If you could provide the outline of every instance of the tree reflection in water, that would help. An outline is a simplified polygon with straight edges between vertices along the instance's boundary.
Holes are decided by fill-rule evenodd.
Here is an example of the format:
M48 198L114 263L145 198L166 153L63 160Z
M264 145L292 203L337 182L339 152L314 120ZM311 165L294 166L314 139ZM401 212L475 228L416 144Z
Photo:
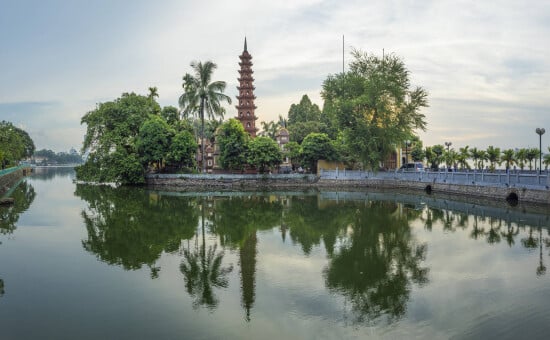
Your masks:
M389 322L398 319L404 315L409 297L412 283L422 285L428 283L428 269L421 266L426 257L427 249L426 244L418 244L413 237L406 213L399 211L397 204L390 202L370 202L368 207L364 209L357 209L349 226L349 231L341 241L341 245L330 258L329 264L324 272L326 285L331 291L343 295L351 304L351 310L353 317L353 322L371 322L383 316Z
M223 251L217 252L217 244L208 247L208 251L206 251L205 232L205 208L204 199L200 198L202 241L200 249L196 249L192 252L188 249L183 250L184 259L180 265L180 270L184 276L186 289L189 295L194 297L193 307L196 308L200 306L204 306L211 310L215 309L219 302L214 293L212 288L227 288L228 284L227 275L233 270L233 266L222 267L222 262L224 255Z
M82 185L77 184L75 195L87 202L88 208L82 211L82 215L88 234L88 238L82 241L83 248L95 255L101 260L112 265L119 265L128 270L138 270L144 265L149 267L152 279L158 277L160 269L154 265L163 252L174 253L179 251L182 240L193 238L198 221L198 217L195 199L173 196L161 196L155 193L149 193L140 188L128 187L113 188L109 186Z
M10 206L0 206L0 235L10 235L16 230L20 215L30 207L36 196L35 190L31 184L24 180L19 183L10 196L14 199L14 204ZM5 294L5 285L4 280L0 277L0 298ZM2 243L0 240L0 246Z

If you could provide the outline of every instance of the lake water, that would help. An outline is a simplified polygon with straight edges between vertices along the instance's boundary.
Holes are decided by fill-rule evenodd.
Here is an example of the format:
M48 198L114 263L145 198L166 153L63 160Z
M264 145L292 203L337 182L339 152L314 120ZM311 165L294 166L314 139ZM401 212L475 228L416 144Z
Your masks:
M363 192L283 193L210 193L201 195L152 191L139 188L117 188L73 184L74 173L70 168L41 171L20 184L13 194L17 204L11 208L0 207L0 339L343 339L354 338L427 339L548 338L550 334L550 273L546 273L550 250L549 216L518 207L486 206L411 194Z

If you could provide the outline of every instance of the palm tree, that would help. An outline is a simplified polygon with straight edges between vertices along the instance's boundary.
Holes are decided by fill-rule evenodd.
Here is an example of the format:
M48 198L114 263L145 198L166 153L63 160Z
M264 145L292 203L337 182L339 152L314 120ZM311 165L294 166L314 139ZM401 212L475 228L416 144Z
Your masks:
M276 123L272 121L268 122L261 122L262 128L262 135L263 135L270 138L274 140L276 139L276 135L279 129L279 125Z
M470 157L469 146L467 145L464 147L459 148L459 154L457 160L460 165L461 169L469 169L470 167L467 161Z
M474 148L470 149L470 157L474 162L474 169L479 169L479 151L477 148Z
M283 128L287 128L288 120L281 115L279 115L279 119L277 123Z
M507 171L512 165L516 164L516 162L515 153L513 149L507 149L502 152L501 160L505 162Z
M545 166L545 170L548 170L548 166L550 165L550 154L545 154L543 158L543 162Z
M179 104L185 117L197 112L201 120L201 153L202 173L206 172L206 165L204 161L205 146L204 143L204 116L205 110L210 120L218 116L222 118L226 110L221 106L221 102L226 101L231 105L231 98L223 93L227 83L223 81L211 81L213 71L216 69L217 65L209 60L204 63L193 61L190 65L194 72L193 76L188 73L183 76L183 85L184 92L179 99Z
M527 160L527 149L523 148L520 149L515 152L515 156L517 163L519 166L521 170L523 170L525 165L525 161Z
M195 308L201 305L206 305L208 309L213 309L217 306L218 301L213 292L213 287L220 288L227 288L228 284L227 275L233 270L233 266L226 267L222 267L222 262L224 255L223 251L217 252L217 244L208 247L208 251L206 251L205 234L205 211L204 202L200 201L202 216L201 220L202 230L202 245L192 253L189 249L183 249L184 260L180 265L180 270L185 278L185 284L187 292L196 299L193 304Z
M152 102L155 98L159 98L158 91L157 87L149 87L148 89L149 91L148 97Z
M526 158L529 162L529 170L533 170L532 165L533 160L536 160L537 157L538 155L539 157L539 150L536 148L528 148L526 152ZM536 161L535 162L535 169L536 167Z
M488 161L490 162L490 167L492 171L495 169L495 163L500 165L501 163L501 153L500 148L496 148L492 146L489 146L486 151Z

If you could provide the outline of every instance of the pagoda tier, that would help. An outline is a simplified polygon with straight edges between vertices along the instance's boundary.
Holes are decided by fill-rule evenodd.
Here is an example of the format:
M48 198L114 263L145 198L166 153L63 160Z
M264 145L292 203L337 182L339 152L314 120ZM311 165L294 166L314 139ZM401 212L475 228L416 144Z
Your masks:
M252 57L247 50L247 42L245 37L244 50L239 57L242 62L239 62L240 70L238 70L240 76L237 80L239 81L239 86L237 86L240 95L236 96L239 104L235 106L237 110L237 118L242 124L244 128L250 135L253 139L255 137L258 130L255 126L255 121L258 119L255 114L255 109L258 107L253 103L256 98L254 94L255 87L253 85L254 78L252 76L253 73L252 66L253 65L251 61Z

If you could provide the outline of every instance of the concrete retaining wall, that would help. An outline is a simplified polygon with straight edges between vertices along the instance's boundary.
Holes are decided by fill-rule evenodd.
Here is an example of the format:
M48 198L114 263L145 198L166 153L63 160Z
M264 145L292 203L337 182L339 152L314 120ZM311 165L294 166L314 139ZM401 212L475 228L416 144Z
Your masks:
M30 168L21 167L13 170L13 171L0 175L0 197L3 197L5 193L9 191L12 185L18 181L21 178L28 175L30 172Z
M148 175L147 184L153 187L162 187L163 190L182 191L243 190L268 190L289 189L330 188L346 190L362 188L389 189L421 190L429 192L438 192L453 195L481 197L503 201L509 198L516 198L520 202L550 205L550 190L541 188L509 187L498 185L491 186L486 183L482 185L434 182L424 182L392 179L364 178L351 180L337 179L320 179L313 175L214 175L161 175Z

